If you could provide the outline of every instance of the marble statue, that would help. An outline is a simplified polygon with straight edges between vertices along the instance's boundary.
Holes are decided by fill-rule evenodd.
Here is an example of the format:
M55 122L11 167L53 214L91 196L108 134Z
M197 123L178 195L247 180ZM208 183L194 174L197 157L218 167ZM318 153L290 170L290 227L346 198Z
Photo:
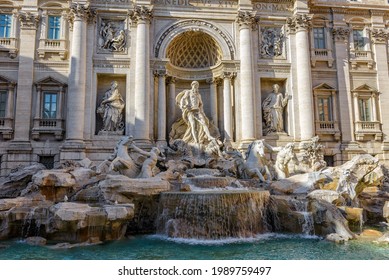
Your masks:
M145 151L136 146L132 136L125 136L120 139L115 148L113 153L109 159L111 162L109 169L109 171L115 171L130 178L148 178L156 176L155 171L156 165L158 160L163 161L165 160L165 158L159 157L160 151L157 147L153 147L150 152ZM134 152L147 157L143 162L144 163L139 163L133 158Z
M299 163L297 157L294 151L294 143L289 143L282 147L273 147L267 144L266 143L266 147L271 151L274 152L278 152L276 159L276 163L275 163L274 167L276 174L276 179L281 180L279 179L284 179L290 176L291 173L289 169L289 163L291 163L292 162L296 167Z
M265 151L266 144L265 144L264 140L254 140L249 146L247 150L245 162L244 173L250 178L258 177L261 182L269 183L273 178L269 168L269 163L266 158Z
M99 43L100 49L106 50L114 52L123 52L125 49L126 40L126 36L125 31L119 26L119 23L115 24L114 22L108 22L102 21L99 34Z
M124 101L118 89L118 83L115 81L113 81L109 90L105 92L103 99L98 107L97 112L102 116L103 120L103 126L102 131L112 131L123 132L124 126L122 113L125 105Z
M302 151L303 155L303 160L302 160L305 165L307 165L307 171L318 171L325 168L327 165L325 161L324 160L323 145L319 144L319 138L320 137L317 136L313 137L309 140L301 143L300 146L300 150Z
M273 87L273 91L266 97L262 103L263 116L264 122L265 120L264 133L267 134L280 132L284 132L284 126L283 113L284 109L288 103L290 97L286 92L285 97L279 91L279 85L274 83Z
M188 126L182 139L187 143L197 143L203 144L211 141L216 139L211 135L209 128L209 121L204 112L203 108L203 104L199 90L199 84L196 80L191 83L192 88L189 90L185 90L178 94L176 98L176 104L181 108L182 112L182 118L185 123Z
M261 29L262 39L261 37L260 55L265 58L269 58L282 56L283 52L284 35L283 34L280 28L274 28L264 27Z
M109 159L111 163L109 167L109 171L116 171L123 175L124 175L130 178L134 178L138 175L139 171L139 167L132 158L129 154L128 149L129 144L134 148L133 141L133 136L125 136L120 139L115 148L113 153Z
M154 170L155 170L157 162L159 158L158 155L160 154L160 150L156 147L153 147L149 153L145 152L142 150L141 149L142 153L148 155L149 157L143 162L140 174L136 177L139 178L150 178L155 176ZM135 146L132 147L135 148Z

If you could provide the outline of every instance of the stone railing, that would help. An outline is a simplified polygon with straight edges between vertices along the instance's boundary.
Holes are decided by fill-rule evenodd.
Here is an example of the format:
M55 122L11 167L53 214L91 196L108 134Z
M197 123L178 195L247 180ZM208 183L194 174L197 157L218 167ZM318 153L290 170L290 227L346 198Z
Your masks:
M37 140L39 139L41 134L54 134L55 138L58 140L62 140L63 138L64 133L65 129L65 120L61 119L43 119L36 118L33 123L32 136L33 140Z
M37 50L39 58L44 59L46 54L47 53L51 53L58 54L62 60L66 59L67 53L68 53L67 46L67 41L65 40L58 40L44 39L40 39L39 44L39 46Z
M355 122L355 128L356 140L361 141L366 140L364 136L373 135L376 141L381 141L382 137L382 133L381 126L380 122L376 121L365 122L363 121L359 121Z
M332 67L333 62L334 60L332 55L332 51L329 49L312 49L311 54L311 63L313 67L315 67L317 61L322 61L327 62L328 66L328 67Z
M316 130L319 131L334 131L335 129L335 122L331 121L317 121L316 124Z
M371 51L367 50L363 50L351 49L350 54L350 61L353 69L356 69L358 63L367 63L368 66L371 70L373 67L374 60L373 60Z
M374 131L374 132L381 131L380 124L379 122L356 122L356 131L365 131L369 132Z
M18 44L18 40L15 38L0 38L0 51L4 51L8 52L10 57L13 58L15 58L18 51L17 44Z
M3 136L3 139L8 140L12 138L13 130L13 119L7 118L0 118L0 134L4 135Z

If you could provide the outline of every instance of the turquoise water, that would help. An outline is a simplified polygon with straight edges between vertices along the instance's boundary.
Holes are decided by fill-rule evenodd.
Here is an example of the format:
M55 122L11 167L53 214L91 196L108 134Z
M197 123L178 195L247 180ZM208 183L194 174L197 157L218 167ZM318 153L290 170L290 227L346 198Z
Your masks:
M190 240L174 240L154 235L143 235L120 241L110 242L99 245L80 247L69 249L52 249L45 247L32 246L17 240L0 242L0 259L29 259L40 260L44 259L59 260L106 260L110 259L119 260L153 260L157 259L166 260L173 259L192 260L255 259L282 260L295 260L304 259L329 260L333 259L344 260L358 259L363 260L380 260L389 259L389 246L357 241L351 241L346 244L336 244L317 238L298 235L287 235L265 234L252 239L239 240L233 239L215 242Z

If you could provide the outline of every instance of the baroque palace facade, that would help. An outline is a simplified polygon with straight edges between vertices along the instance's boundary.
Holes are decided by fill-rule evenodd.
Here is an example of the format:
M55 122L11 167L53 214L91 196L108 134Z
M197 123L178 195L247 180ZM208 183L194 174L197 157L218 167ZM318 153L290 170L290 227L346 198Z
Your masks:
M149 148L153 145L165 146L174 136L170 129L181 116L181 111L176 102L176 96L185 89L190 88L193 80L198 81L205 114L220 132L221 140L243 150L253 139L264 139L273 146L293 142L300 143L317 135L324 147L325 160L331 165L339 165L356 154L367 153L377 156L382 162L389 163L389 93L388 46L389 6L386 0L177 0L0 0L0 136L1 176L6 175L17 166L40 162L49 167L66 160L79 160L87 157L95 163L108 158L121 135L132 135L141 148Z

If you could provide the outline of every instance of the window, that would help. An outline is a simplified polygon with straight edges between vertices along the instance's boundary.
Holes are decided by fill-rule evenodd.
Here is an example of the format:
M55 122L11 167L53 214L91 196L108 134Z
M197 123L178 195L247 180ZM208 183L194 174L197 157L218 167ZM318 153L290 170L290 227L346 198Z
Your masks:
M317 49L326 49L325 34L325 28L323 27L319 27L321 28L315 28L313 29L314 43L314 48Z
M60 38L60 16L49 16L48 21L48 39L55 40L59 40Z
M318 108L319 120L322 121L333 121L332 116L332 110L331 97L318 97Z
M12 16L8 14L1 14L0 17L0 38L8 38L10 37L11 29L11 24Z
M363 30L353 30L353 34L354 48L356 50L364 50L365 46L365 39Z
M46 119L56 119L57 111L57 93L55 93L45 92L44 94L43 118Z
M372 121L371 116L371 103L370 99L363 98L359 98L358 103L359 105L360 121L368 122Z
M5 91L0 91L0 118L5 118L6 116L7 97L7 92Z

